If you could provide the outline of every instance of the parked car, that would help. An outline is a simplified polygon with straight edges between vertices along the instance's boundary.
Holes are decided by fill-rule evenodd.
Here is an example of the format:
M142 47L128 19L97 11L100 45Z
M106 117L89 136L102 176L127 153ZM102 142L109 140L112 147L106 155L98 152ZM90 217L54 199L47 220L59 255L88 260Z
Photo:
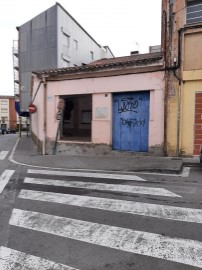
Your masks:
M9 129L11 128L7 129L8 134L9 133L14 133L12 134L16 133L16 130L14 129Z
M202 163L202 149L201 147L200 158L200 163Z
M2 135L7 134L8 134L8 133L7 129L3 128L0 129L1 134L4 134Z
M0 128L0 134L4 134L2 135L7 134L13 133L14 135L16 132L16 130L14 129L7 128L9 129L4 128Z

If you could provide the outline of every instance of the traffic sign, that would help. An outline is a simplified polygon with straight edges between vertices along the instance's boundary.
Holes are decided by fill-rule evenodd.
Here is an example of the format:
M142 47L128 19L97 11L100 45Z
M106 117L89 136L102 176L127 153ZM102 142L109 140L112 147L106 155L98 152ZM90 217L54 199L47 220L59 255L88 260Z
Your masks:
M56 114L56 120L61 120L62 118L62 111L58 111Z
M28 109L30 113L31 114L35 113L37 110L37 109L36 105L35 105L31 103L28 107Z
M63 111L65 106L65 100L63 99L59 99L57 107L58 111Z

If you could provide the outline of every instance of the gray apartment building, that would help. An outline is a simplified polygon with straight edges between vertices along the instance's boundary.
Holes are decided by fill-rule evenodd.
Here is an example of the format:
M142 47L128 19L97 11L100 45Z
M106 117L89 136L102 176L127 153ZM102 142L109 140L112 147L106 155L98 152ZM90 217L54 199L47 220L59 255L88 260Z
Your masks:
M93 38L58 2L55 5L35 17L17 28L19 35L19 40L14 42L13 50L14 68L14 87L16 97L20 99L20 112L28 112L28 106L31 100L31 95L30 97L32 71L40 70L44 70L56 68L71 67L84 65L96 60L103 58L109 58L114 57L108 46L100 46Z

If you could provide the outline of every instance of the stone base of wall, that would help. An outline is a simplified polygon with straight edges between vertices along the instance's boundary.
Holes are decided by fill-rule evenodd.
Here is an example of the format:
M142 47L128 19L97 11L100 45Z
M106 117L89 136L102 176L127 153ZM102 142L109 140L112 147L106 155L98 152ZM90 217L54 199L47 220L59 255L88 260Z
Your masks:
M42 141L40 141L36 135L32 132L31 131L31 136L33 141L37 147L38 152L42 154Z
M139 155L152 156L150 155L157 156L163 156L163 147L158 145L158 146L151 147L148 152L136 152L122 151L112 150L112 149L111 145L101 144L97 144L78 142L69 142L59 141L57 144L56 150L56 154L59 155L89 155L127 155L125 156L132 155ZM54 153L54 141L49 140L46 144L46 154L51 155Z
M155 145L157 146L153 146L149 148L149 155L160 156L164 156L164 149L163 145Z
M64 155L107 155L110 153L111 149L112 148L108 145L102 144L97 145L97 144L88 143L62 142L58 142L57 145L56 150L56 154L59 155L59 154ZM55 143L52 141L48 141L46 144L46 154L51 154L51 156L54 152L54 147Z
M82 143L84 142L69 142L59 141L57 144L56 150L56 154L59 155L119 155L132 156L130 155L139 156L164 156L163 150L163 146L159 145L155 146L149 148L149 152L136 152L124 151L112 150L112 149L111 145L101 144L93 144L88 142ZM54 152L55 142L49 139L47 139L46 144L46 155L50 155L54 154ZM38 152L42 154L43 145L41 140L38 139L36 135L32 132L31 135L33 141L37 147Z

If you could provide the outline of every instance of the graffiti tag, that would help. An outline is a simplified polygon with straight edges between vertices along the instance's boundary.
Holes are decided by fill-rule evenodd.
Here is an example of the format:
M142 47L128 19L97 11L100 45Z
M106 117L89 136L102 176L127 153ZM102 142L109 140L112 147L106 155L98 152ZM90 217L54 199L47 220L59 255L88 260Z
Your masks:
M137 113L137 110L136 110L139 104L137 99L136 99L132 97L127 97L129 98L123 98L119 101L118 102L118 111L119 113L131 111Z
M120 118L121 124L122 125L129 127L140 127L141 125L143 128L146 122L145 119L141 119L139 120L135 118Z

